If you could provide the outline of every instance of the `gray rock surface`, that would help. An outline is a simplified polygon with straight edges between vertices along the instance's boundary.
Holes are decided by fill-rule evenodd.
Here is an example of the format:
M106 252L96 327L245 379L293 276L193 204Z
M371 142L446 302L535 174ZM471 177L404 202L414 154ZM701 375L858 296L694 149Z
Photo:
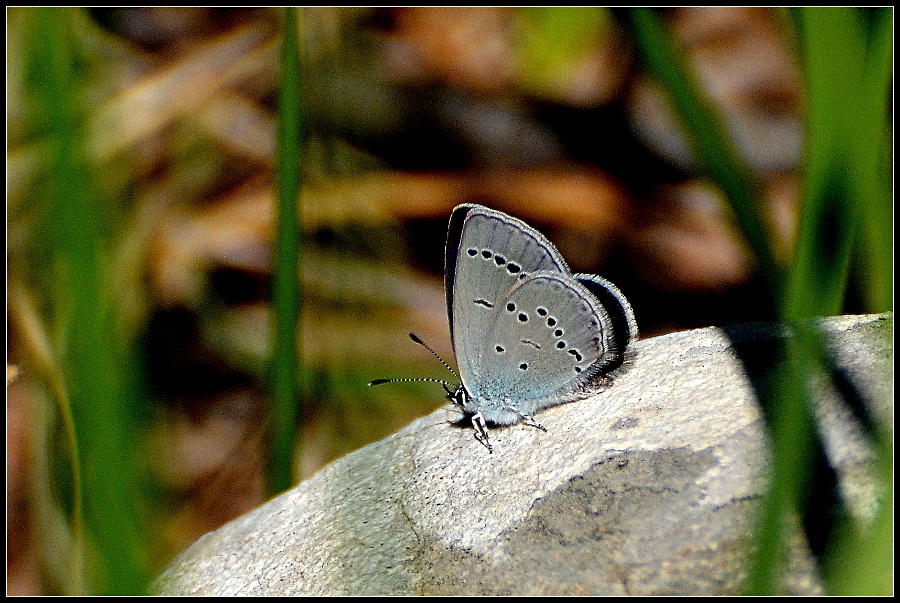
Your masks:
M638 341L634 356L603 391L587 399L542 411L537 418L549 432L522 425L491 429L494 454L474 439L471 428L452 425L459 415L446 407L418 420L393 435L331 463L306 482L198 540L172 562L153 586L161 594L250 595L483 594L724 594L736 592L745 573L754 514L765 487L766 437L749 367L772 364L766 356L784 329L757 324L726 329L706 328ZM821 321L834 357L875 416L888 425L892 419L893 315L838 316ZM871 473L872 446L834 391L821 385L817 413L830 461L841 477L841 491L853 513L869 518L876 508L878 491ZM789 593L818 593L822 591L805 540L797 535L783 589Z

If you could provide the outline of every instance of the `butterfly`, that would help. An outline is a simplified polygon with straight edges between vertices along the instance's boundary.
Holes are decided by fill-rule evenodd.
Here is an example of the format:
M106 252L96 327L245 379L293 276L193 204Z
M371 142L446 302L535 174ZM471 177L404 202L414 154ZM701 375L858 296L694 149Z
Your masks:
M632 306L617 287L599 275L573 274L556 248L546 237L524 222L502 212L475 204L457 205L450 217L445 254L445 291L452 344L459 369L458 374L420 339L411 333L413 340L432 352L459 380L457 386L442 380L448 398L471 420L477 439L493 452L487 425L504 426L521 422L545 430L532 416L542 409L583 398L594 390L599 378L622 364L625 352L639 334ZM369 385L402 380L378 379Z

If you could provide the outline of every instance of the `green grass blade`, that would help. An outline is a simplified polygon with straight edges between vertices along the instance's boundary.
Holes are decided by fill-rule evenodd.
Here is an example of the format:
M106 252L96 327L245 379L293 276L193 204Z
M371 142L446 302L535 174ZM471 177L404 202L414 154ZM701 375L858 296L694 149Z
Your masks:
M874 18L872 41L867 47L856 9L800 9L799 18L807 70L808 122L804 202L795 260L786 277L771 256L766 227L757 209L757 187L734 151L712 109L697 92L677 52L653 10L633 9L630 13L639 49L648 69L669 91L701 169L719 185L734 208L735 216L768 279L780 318L795 327L795 338L787 344L772 387L762 402L773 438L772 480L758 529L756 555L747 584L750 593L771 594L779 588L788 515L805 509L811 459L822 451L809 410L810 394L804 384L825 367L822 343L816 331L802 320L808 317L841 313L857 227L864 215L870 227L862 255L874 254L869 272L870 298L875 309L890 307L890 228L893 218L884 160L889 125L885 108L891 73L891 29L884 12Z
M302 112L299 53L296 12L300 9L288 8L285 12L282 54L281 89L279 100L278 161L278 202L273 277L273 298L274 330L271 362L272 430L269 472L269 493L274 494L289 488L292 482L294 449L297 445L298 421L300 412L299 363L298 345L301 298L300 283L300 245L299 202Z
M874 60L867 60L865 35L856 8L808 8L799 10L798 20L807 84L807 147L802 209L795 257L788 276L780 314L783 321L794 325L796 338L790 343L769 404L773 437L773 462L772 481L757 534L755 559L746 585L750 594L771 594L777 592L784 558L787 518L794 512L805 514L808 504L818 504L808 500L812 445L822 446L813 437L814 424L809 416L813 396L801 385L823 369L821 343L815 332L803 320L815 316L839 314L843 308L855 237L865 206L878 204L883 185L879 182L884 172L878 157L884 143L889 62L884 60L883 39L876 40ZM839 518L830 535L832 539L841 537L842 522ZM834 517L848 516L845 510L835 509ZM824 551L823 566L828 566L828 551Z
M863 204L872 204L872 197L877 191L866 192L853 184L857 180L875 186L878 178L877 155L883 147L882 132L885 96L881 97L880 110L870 105L864 109L864 77L866 70L866 39L859 19L854 8L799 8L798 20L807 84L807 151L803 201L796 253L789 276L781 314L787 320L838 314L842 311L850 263L850 254L859 223Z
M760 211L759 188L731 143L719 118L707 100L699 93L683 60L653 9L636 8L629 11L639 51L646 67L670 94L700 168L720 187L731 205L738 223L769 285L773 308L782 288L782 270L774 259L767 223Z
M79 106L70 9L36 9L31 72L50 136L49 173L45 185L50 211L45 240L52 249L54 303L66 337L62 351L62 363L77 437L85 530L98 562L89 569L101 592L120 595L141 593L146 583L147 567L138 509L138 476L134 459L134 442L125 382L129 370L125 350L114 329L115 298L104 270L111 235L104 200L97 195L84 150L84 108Z
M811 138L801 235L790 294L785 301L786 316L802 316L842 312L852 253L855 245L861 279L871 288L867 301L873 311L891 309L892 248L890 243L893 218L889 179L890 170L884 159L888 146L889 120L888 103L892 73L892 8L874 11L870 35L866 34L861 11L853 8L808 8L797 11L808 81L810 131L819 136ZM826 585L833 594L888 594L893 541L878 532L892 522L889 504L883 500L875 526L860 526L848 517L837 526L834 539L822 560ZM875 435L879 440L881 478L890 487L890 436L882 432ZM822 254L823 239L832 245L825 250L833 255Z
M879 9L875 14L867 56L866 69L862 84L863 92L859 114L861 136L850 137L854 147L849 166L851 177L851 196L859 200L862 210L862 227L860 231L859 252L862 279L866 288L863 295L869 312L883 312L893 309L893 198L890 175L892 171L891 129L892 125L888 106L893 74L892 66L893 52L893 7Z

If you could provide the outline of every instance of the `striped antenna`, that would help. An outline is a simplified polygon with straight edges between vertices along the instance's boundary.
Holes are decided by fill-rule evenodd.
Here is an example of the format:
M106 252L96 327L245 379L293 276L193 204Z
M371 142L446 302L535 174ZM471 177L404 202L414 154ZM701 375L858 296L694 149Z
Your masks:
M443 380L431 378L395 378L393 379L376 379L367 384L370 386L399 382L432 382L439 383L445 386L445 390L448 386L455 387L455 385L449 382Z
M429 378L397 378L395 379L378 379L371 381L368 385L370 386L396 382L411 382L415 381L426 382L433 382L442 384L448 395L452 394L458 387L457 385L444 380ZM447 363L432 349L426 344L414 333L410 333L410 338L416 343L422 346L438 359L457 379L461 381L455 370Z
M457 380L461 381L460 377L453 368L440 357L437 353L421 340L418 336L413 333L410 333L410 338L416 343L422 346L426 349L440 361L457 379Z

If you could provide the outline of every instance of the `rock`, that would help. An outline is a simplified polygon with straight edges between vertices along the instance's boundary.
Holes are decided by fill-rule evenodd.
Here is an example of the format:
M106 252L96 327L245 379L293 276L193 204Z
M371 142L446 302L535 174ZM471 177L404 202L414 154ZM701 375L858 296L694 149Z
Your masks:
M523 424L490 430L494 454L474 439L471 427L453 425L460 415L444 407L389 437L339 459L302 484L198 540L171 563L154 584L155 592L171 595L346 595L733 594L746 574L755 512L766 486L766 434L753 385L784 328L757 324L724 329L710 328L676 333L637 342L634 354L603 391L589 398L542 411L536 418L549 429L546 433ZM836 362L875 416L889 423L892 413L892 314L832 317L821 321ZM833 389L822 387L816 414L830 462L837 470L848 508L865 519L877 506L877 490L872 472L873 447ZM792 594L817 594L823 591L805 540L797 530L782 590Z

